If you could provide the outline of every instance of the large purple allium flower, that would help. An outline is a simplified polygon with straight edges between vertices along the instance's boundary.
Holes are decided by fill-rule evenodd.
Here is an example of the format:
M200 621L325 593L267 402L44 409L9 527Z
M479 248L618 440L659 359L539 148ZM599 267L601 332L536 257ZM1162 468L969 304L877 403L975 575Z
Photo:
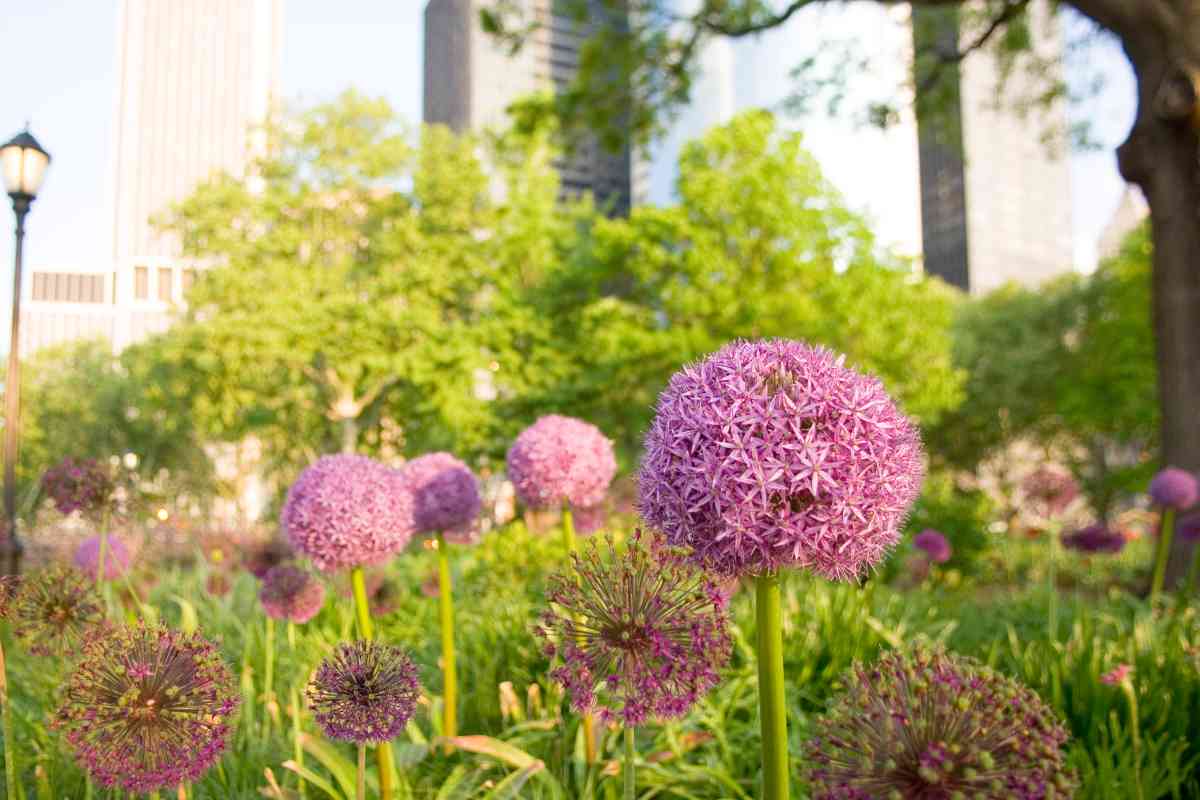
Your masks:
M1150 483L1149 494L1156 505L1166 508L1177 510L1187 509L1196 503L1200 496L1200 487L1195 476L1189 472L1173 467L1167 467L1156 474Z
M1176 527L1176 531L1181 540L1189 542L1200 542L1200 513L1193 513L1179 520Z
M321 610L325 597L325 587L315 576L296 566L284 564L273 567L264 576L259 595L260 601L267 616L276 619L301 624L308 622Z
M1119 553L1125 545L1125 538L1120 532L1111 530L1103 524L1097 523L1070 533L1063 534L1061 540L1064 547L1084 553Z
M119 579L129 571L132 558L129 549L121 539L109 533L105 550L105 562L103 566L104 579L110 581ZM78 546L74 554L75 566L95 581L100 568L100 556L101 540L99 535L87 538Z
M1039 512L1051 517L1060 515L1080 495L1080 488L1078 483L1070 472L1062 468L1050 466L1041 466L1025 478L1022 487L1027 497L1035 503Z
M507 473L514 486L517 496L524 505L535 509L559 507L566 503L581 507L594 506L602 501L615 474L617 466L611 441L595 426L574 418L549 414L540 418L519 435L507 453Z
M449 453L437 452L420 456L407 462L401 470L401 477L413 498L413 514L416 531L428 533L454 531L467 531L474 526L482 507L478 481L467 465Z
M953 551L949 542L942 533L934 529L924 529L913 538L913 545L924 552L932 562L944 563L950 559Z
M43 491L49 496L60 513L67 515L77 511L87 514L98 513L110 501L115 487L111 472L108 467L95 459L78 459L67 457L44 473L42 480Z
M873 800L877 798L984 798L988 800L1037 800L1072 797L1077 782L1062 753L1069 733L1035 692L971 659L936 651L919 650L912 654L886 653L872 666L856 664L842 682L847 690L832 701L826 716L816 723L817 736L807 746L808 777L814 800Z
M13 601L11 614L16 638L33 654L41 656L71 657L78 653L88 632L104 623L103 603L92 582L77 570L56 566L23 579Z
M658 544L645 545L637 534L623 555L618 553L609 537L605 555L595 540L571 556L573 569L550 578L546 596L552 605L535 628L548 656L561 655L563 663L550 674L570 692L572 708L584 714L598 708L601 719L616 719L629 726L640 725L650 715L667 718L683 716L700 697L717 683L719 670L729 658L730 646L724 595L715 581L669 553L654 552Z
M304 471L290 488L281 517L281 523L292 545L308 556L321 571L333 571L347 567L381 563L406 547L413 534L413 508L411 495L405 488L398 472L368 458L355 455L322 456Z
M242 563L246 570L259 579L263 579L272 568L287 563L295 557L295 553L287 542L277 538L273 538L263 541L252 541L245 546L241 558Z
M54 724L64 735L79 761L96 782L107 787L119 786L129 792L150 792L199 779L219 758L226 747L230 731L228 720L238 704L233 677L214 646L198 634L188 635L162 627L141 625L117 629L89 639L80 662L66 684Z
M734 343L675 374L659 398L656 416L648 433L639 481L641 516L665 534L671 544L688 548L697 562L726 574L755 574L792 566L806 568L829 579L848 580L863 576L898 540L900 527L920 488L923 473L921 445L916 427L896 407L878 380L847 368L834 352L795 341L781 339Z
M340 644L331 656L322 662L307 689L308 700L318 724L329 738L361 744L389 741L401 733L412 715L420 692L416 668L406 653L399 648L361 639L351 644Z

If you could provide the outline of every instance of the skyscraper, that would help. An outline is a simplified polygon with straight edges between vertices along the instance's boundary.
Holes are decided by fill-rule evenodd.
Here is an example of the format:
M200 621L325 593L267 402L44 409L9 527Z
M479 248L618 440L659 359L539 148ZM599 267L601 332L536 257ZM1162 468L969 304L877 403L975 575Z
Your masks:
M506 124L505 113L513 101L538 90L558 90L570 84L579 69L579 48L586 35L576 22L552 11L553 0L523 0L525 16L538 27L518 53L510 54L504 46L482 30L478 13L488 0L429 0L425 12L424 119L428 123L442 123L459 132ZM634 154L629 148L614 154L593 141L584 141L557 163L564 195L591 192L600 204L610 203L615 213L625 213L639 197L641 179Z
M28 325L30 347L86 335L108 334L117 350L167 326L171 306L180 302L200 266L182 262L178 241L157 232L151 221L217 171L242 174L254 152L252 128L266 118L278 87L283 0L120 0L117 21L117 78L111 170L112 236L111 266L107 274L43 272L32 275Z

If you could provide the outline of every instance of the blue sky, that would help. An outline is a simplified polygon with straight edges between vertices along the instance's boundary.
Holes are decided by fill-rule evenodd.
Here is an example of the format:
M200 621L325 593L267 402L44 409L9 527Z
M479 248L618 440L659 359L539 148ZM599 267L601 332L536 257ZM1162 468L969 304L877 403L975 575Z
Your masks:
M0 39L0 74L7 76L0 106L0 138L7 138L31 119L32 130L54 158L44 190L28 220L27 265L68 268L108 258L108 170L114 96L116 0L41 0L36 3L7 3ZM312 101L326 98L351 85L369 94L385 96L402 114L416 122L420 118L423 0L286 0L282 86L286 100ZM1116 203L1121 186L1111 149L1073 158L1077 252L1085 254ZM1120 140L1132 111L1131 84L1120 52L1110 45L1095 50L1094 61L1115 79L1105 97L1082 112L1097 120L1100 134L1109 144ZM11 216L4 214L0 238L0 300L7 309L11 280Z

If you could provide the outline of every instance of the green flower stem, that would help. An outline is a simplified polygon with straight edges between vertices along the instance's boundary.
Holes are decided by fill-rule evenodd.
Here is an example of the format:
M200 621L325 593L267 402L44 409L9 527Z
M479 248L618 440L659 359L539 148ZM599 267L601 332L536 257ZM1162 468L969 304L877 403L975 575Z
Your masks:
M17 800L16 767L13 746L13 726L7 686L6 664L2 644L0 644L0 705L0 722L4 743L3 747L7 800Z
M1141 747L1140 724L1136 691L1130 679L1126 677L1121 683L1121 687L1127 699L1130 713L1130 727L1134 759L1134 774L1136 785L1136 800L1144 800L1144 792L1142 787L1141 766L1142 752Z
M265 662L264 675L264 700L267 710L264 727L264 733L269 732L272 718L273 685L275 638L275 630L274 619L266 615L265 622L264 649Z
M294 655L296 650L296 642L295 623L289 620L286 627L289 649Z
M303 767L304 763L304 753L302 745L302 733L299 700L299 694L294 685L290 690L290 702L292 721L293 753L293 758L298 766ZM298 793L301 798L306 798L306 788L304 779L302 775L297 774L298 784Z
M148 796L149 800L161 800L160 794L157 790L152 792Z
M1200 593L1200 542L1194 545L1194 553L1193 558L1189 572L1187 584L1189 592L1193 595Z
M585 759L587 764L594 764L597 760L597 746L593 714L585 713L582 718L584 739ZM572 511L569 503L564 503L561 512L564 545L569 558L576 548L576 537Z
M564 545L568 554L574 552L576 543L575 529L573 519L573 514L569 504L564 503L562 510L562 524Z
M358 744L358 751L357 773L356 800L365 800L366 796L365 788L366 756L366 748L365 744Z
M763 800L788 800L789 794L788 742L783 662L780 584L778 573L765 573L756 577L756 614L762 759L763 769Z
M1150 591L1150 596L1152 600L1160 594L1163 588L1166 568L1175 526L1175 511L1171 508L1164 508L1162 514L1159 539L1154 566Z
M96 586L98 591L102 591L106 580L106 561L108 553L108 539L109 513L106 507L102 514L102 518L99 535L100 540L99 545L98 562L96 578Z
M450 571L448 547L443 533L439 532L436 539L437 547L439 586L439 609L442 643L443 681L443 736L449 738L457 735L457 691L456 658L454 638L454 618L451 575ZM447 744L445 751L448 755L454 749Z
M374 635L366 589L364 572L362 566L355 566L351 572L351 577L359 631L361 638L372 641ZM394 771L394 759L390 742L384 742L377 745L376 752L379 772L380 792L380 800L392 800L392 778Z
M623 768L624 782L624 800L636 800L635 751L635 729L631 726L626 726L624 730L624 744L625 756Z
M1049 541L1049 548L1047 568L1048 616L1048 629L1050 641L1058 641L1058 616L1057 566L1059 531L1058 525L1053 525L1048 529Z

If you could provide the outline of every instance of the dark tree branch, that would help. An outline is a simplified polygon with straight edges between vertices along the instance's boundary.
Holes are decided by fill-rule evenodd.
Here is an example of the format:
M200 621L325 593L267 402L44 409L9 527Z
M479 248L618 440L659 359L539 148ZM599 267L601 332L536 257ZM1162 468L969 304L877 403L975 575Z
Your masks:
M917 85L916 93L921 94L929 91L936 85L946 67L959 64L970 54L984 47L999 30L1025 10L1031 0L1015 0L1015 2L1006 2L1002 9L982 32L964 47L955 49L950 53L934 51L937 61L931 70Z

